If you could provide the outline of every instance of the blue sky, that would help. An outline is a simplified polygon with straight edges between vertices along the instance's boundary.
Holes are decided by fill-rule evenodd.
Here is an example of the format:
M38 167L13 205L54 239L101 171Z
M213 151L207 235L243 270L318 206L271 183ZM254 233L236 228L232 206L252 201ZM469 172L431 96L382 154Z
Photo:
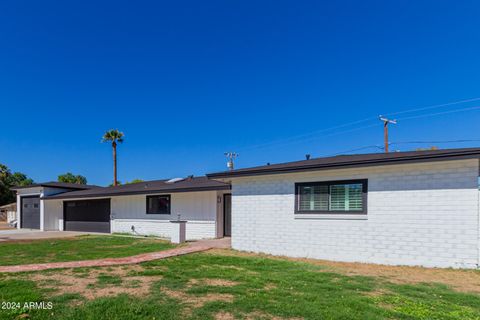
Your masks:
M237 166L242 167L302 159L307 152L315 158L366 146L381 145L383 141L382 124L374 117L421 107L480 97L480 26L478 1L144 1L83 1L4 1L0 3L0 161L16 171L22 171L37 181L55 180L57 175L69 171L86 176L90 183L105 185L112 181L111 147L99 142L104 130L116 127L125 133L125 143L119 147L119 180L156 179L225 170L224 151L239 151ZM480 109L403 120L390 130L391 141L443 141L479 138ZM398 119L479 106L480 100L398 115ZM462 143L431 143L440 147L478 146L478 142ZM400 144L391 149L406 150L429 144ZM367 118L371 120L327 131L322 130ZM360 152L379 152L375 147Z

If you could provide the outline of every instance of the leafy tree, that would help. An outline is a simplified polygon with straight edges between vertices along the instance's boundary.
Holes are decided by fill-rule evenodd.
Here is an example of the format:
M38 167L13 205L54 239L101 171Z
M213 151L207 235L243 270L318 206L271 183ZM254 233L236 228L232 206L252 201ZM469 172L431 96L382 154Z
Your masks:
M121 181L117 181L117 186L122 185L122 182ZM114 186L114 184L112 183L107 186L110 187Z
M11 190L12 187L19 186L26 186L34 183L32 179L28 178L25 174L18 172L12 173L6 165L0 164L0 206L14 202L16 199L15 192Z
M432 147L422 148L416 148L415 151L427 151L434 150L438 150L440 149L436 146L430 146Z
M145 181L141 179L134 179L129 182L124 183L126 184L131 184L143 182Z
M85 176L79 175L75 175L69 172L66 173L58 176L58 180L59 182L72 183L85 185L87 184L87 180Z
M140 179L133 179L133 180L125 182L125 183L120 182L122 181L117 181L117 186L119 185L123 185L137 183L144 182L144 180ZM114 185L113 183L108 186L110 187L114 186Z
M117 143L122 143L123 141L124 134L118 130L116 129L113 129L106 131L102 138L102 142L111 142L113 151L113 160L114 178L113 185L116 186L118 185L117 176L117 152L116 154Z

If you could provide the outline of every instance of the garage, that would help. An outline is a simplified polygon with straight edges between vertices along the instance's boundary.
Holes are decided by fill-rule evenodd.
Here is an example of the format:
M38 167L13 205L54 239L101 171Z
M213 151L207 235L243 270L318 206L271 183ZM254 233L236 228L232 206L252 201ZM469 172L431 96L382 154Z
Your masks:
M21 199L21 217L20 221L21 225L21 228L40 229L40 196L22 196Z
M87 200L65 201L64 204L64 230L69 231L78 231L93 232L110 233L110 199L97 199L93 200Z

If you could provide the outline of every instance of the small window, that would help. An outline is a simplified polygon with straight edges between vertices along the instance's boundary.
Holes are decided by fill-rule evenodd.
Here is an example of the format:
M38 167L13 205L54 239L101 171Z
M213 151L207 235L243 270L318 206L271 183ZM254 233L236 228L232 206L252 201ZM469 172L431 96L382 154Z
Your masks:
M295 186L296 197L295 212L300 214L309 213L332 214L367 214L367 180L353 180L351 181L335 181L325 182L297 183Z
M36 204L36 202L33 206L33 208L37 209L38 207L39 209L39 204Z
M23 206L24 208L28 208L28 204L24 204Z
M160 195L158 196L147 196L147 204L146 202L147 210L147 214L170 214L171 204L170 206L171 199L170 195Z

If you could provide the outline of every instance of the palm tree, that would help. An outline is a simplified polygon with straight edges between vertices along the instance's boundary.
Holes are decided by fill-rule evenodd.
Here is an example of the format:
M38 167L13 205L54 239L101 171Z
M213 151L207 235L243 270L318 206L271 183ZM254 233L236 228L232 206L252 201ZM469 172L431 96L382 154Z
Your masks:
M106 131L104 135L103 134L102 142L112 142L113 154L114 176L114 181L113 185L116 186L118 185L117 176L117 162L116 151L117 143L122 143L123 141L124 134L118 130L116 129L113 129Z

